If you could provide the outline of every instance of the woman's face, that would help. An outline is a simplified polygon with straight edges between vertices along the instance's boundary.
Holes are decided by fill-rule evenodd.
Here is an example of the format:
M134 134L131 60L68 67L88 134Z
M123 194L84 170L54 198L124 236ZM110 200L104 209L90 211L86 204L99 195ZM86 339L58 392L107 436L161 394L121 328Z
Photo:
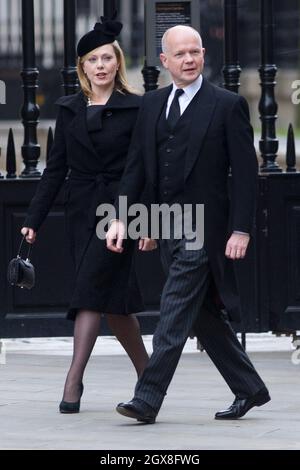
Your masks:
M86 74L92 85L99 87L103 86L106 87L114 83L117 72L119 66L115 52L113 46L110 44L106 44L96 49L89 54L87 58L83 63L83 69Z

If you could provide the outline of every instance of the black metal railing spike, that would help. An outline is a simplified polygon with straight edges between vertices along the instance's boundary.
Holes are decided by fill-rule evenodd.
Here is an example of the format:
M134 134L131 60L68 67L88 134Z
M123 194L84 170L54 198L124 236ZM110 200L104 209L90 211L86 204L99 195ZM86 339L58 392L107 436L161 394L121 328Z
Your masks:
M6 167L7 174L6 177L8 179L12 179L16 178L16 154L15 149L14 138L12 128L9 129L7 148Z
M238 59L238 31L237 8L237 0L224 0L224 29L225 33L224 50L224 66L222 72L223 72L224 82L223 84L225 88L238 94L240 84L239 79L240 79L241 69Z
M286 163L287 167L286 168L286 172L296 172L296 160L295 141L293 127L291 123L290 123L288 128L287 139L286 159Z
M33 0L22 0L22 36L23 58L23 68L21 75L23 82L24 101L21 111L22 122L24 127L24 142L21 151L25 167L20 176L22 178L28 178L40 176L41 174L37 167L40 154L40 146L37 140L37 129L39 114L39 108L36 102L36 93L38 77L39 73L36 67L35 44L34 31L34 5Z
M46 162L48 161L50 154L50 153L53 143L54 138L53 137L53 132L52 127L49 127L47 139L46 157Z
M263 161L260 168L262 172L281 172L282 170L276 161L278 148L278 140L276 136L277 105L274 91L276 83L275 79L277 70L274 60L274 29L273 0L261 0L261 40L261 64L258 70L260 75L261 83L261 97L259 103L259 108L260 118L262 123L261 138L259 142L259 147Z

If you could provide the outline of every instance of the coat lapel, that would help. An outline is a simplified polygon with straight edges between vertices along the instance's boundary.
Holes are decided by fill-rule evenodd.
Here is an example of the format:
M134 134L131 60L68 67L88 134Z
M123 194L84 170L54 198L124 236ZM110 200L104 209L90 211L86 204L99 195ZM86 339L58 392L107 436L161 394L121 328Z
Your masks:
M69 131L76 140L85 147L92 153L96 153L93 145L90 139L87 128L86 115L86 103L83 97L79 105L76 113L74 118L70 124Z
M141 103L142 97L134 94L124 94L117 91L114 91L108 101L106 105L106 109L122 109L139 108L139 107Z
M156 129L159 117L170 93L172 89L172 85L164 88L157 91L157 95L153 99L150 104L152 108L149 110L148 119L145 124L147 127L147 142L144 143L145 146L146 162L148 169L148 173L151 181L154 186L158 185L157 184L157 175L156 140Z
M208 81L204 79L198 96L198 100L195 111L196 119L193 119L189 138L187 151L185 164L184 179L187 179L198 157L209 125L213 115L216 104L216 98L213 86Z
M70 109L75 113L75 115L69 126L69 131L76 140L91 152L96 154L96 152L90 138L87 127L86 116L86 101L82 92L81 92L73 96L63 97L59 99L57 103ZM138 109L141 98L135 95L124 95L118 92L113 92L105 107L105 112L110 109L123 109L134 108ZM99 121L99 131L102 127L102 120L100 116Z

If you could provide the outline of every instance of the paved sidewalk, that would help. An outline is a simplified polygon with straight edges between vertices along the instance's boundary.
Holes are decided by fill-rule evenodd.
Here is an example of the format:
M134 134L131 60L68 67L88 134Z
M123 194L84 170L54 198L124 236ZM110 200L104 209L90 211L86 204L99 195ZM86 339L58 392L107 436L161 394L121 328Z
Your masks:
M260 408L254 408L241 420L229 422L214 421L214 412L232 403L233 396L205 353L196 350L195 339L188 342L156 424L152 425L138 424L117 414L113 409L119 401L130 399L136 378L129 360L112 338L101 338L89 363L84 380L85 390L82 401L81 412L77 415L62 415L57 412L65 376L70 361L71 343L70 338L21 340L5 340L6 354L6 364L0 364L0 423L0 449L140 449L144 450L163 449L199 450L204 449L300 449L300 365L293 364L291 360L292 349L290 338L275 338L269 335L248 335L247 345L250 356L269 387L273 401ZM151 337L145 337L147 348L151 351Z

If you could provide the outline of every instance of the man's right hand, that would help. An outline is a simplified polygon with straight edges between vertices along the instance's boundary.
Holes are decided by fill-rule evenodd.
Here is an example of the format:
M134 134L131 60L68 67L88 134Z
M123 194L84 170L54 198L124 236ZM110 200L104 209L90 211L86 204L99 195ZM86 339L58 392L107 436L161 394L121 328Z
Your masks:
M21 230L22 235L25 236L27 242L31 244L33 244L35 242L36 238L36 232L31 228L27 227L23 227Z
M110 227L106 235L106 240L107 248L112 251L118 253L122 253L124 249L122 245L123 245L123 243L125 232L125 227L124 223L119 220L116 220L112 222Z

